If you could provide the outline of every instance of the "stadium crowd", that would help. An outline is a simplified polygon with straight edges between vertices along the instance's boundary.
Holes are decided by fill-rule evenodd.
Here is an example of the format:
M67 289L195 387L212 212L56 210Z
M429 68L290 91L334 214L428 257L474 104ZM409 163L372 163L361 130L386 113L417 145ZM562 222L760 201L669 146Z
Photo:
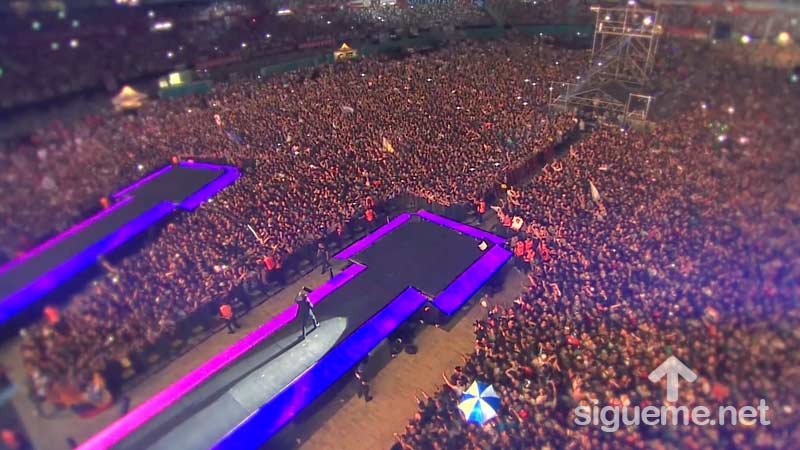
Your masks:
M651 133L602 128L574 144L567 155L550 163L529 185L515 188L511 197L494 206L501 216L520 216L526 223L510 244L529 281L511 308L492 306L487 319L475 322L475 349L435 395L419 400L419 411L398 438L397 447L409 449L633 448L795 448L800 437L800 397L797 390L800 343L797 281L800 276L800 204L793 194L800 186L800 169L794 155L800 147L797 124L798 92L782 72L738 65L712 48L696 49L671 41L660 64L661 119ZM576 407L665 405L665 384L648 381L648 374L673 354L700 376L695 383L681 383L679 405L708 407L714 419L719 406L757 406L762 398L769 407L767 427L748 420L736 426L624 426L611 434L596 426L576 426ZM457 407L461 393L476 379L493 385L502 400L498 417L482 427L465 421Z
M487 319L476 323L476 350L445 380L448 386L420 403L420 410L397 443L404 448L706 448L711 447L790 448L800 440L797 390L800 342L797 307L800 252L797 224L800 206L791 194L799 187L797 152L797 103L783 73L730 64L724 55L668 41L659 70L658 126L650 133L612 129L593 131L528 184L494 206L500 218L518 216L524 220L518 266L527 273L529 283L512 308L492 307ZM298 249L362 216L369 198L379 202L407 192L440 204L467 203L503 181L503 174L535 153L551 148L576 126L570 114L546 116L547 81L570 78L583 69L586 53L537 47L523 40L479 44L464 43L404 60L364 60L342 66L221 85L208 97L151 102L136 115L87 117L79 123L40 130L27 143L0 143L0 163L11 169L0 174L0 188L16 192L0 201L0 237L7 259L84 217L97 200L176 157L254 162L242 179L191 214L177 214L142 250L112 266L60 308L49 308L42 320L23 331L22 356L39 398L60 404L77 391L90 400L105 388L100 374L110 365L171 337L182 320L220 299L252 272L264 272L266 258L278 265ZM682 384L681 401L697 406L754 405L763 397L770 407L771 427L629 427L612 434L574 424L576 406L663 404L663 387L649 382L646 375L671 354L679 357L701 376L695 384ZM460 393L475 379L492 383L503 400L499 417L484 427L466 423L456 407ZM508 1L490 3L507 9L511 22L553 22L561 13ZM462 12L464 24L480 23L486 15ZM378 22L410 23L408 17L388 14Z
M575 127L575 118L568 114L548 116L542 107L547 101L546 80L559 79L582 65L585 53L531 46L527 40L487 43L463 42L429 54L386 60L367 59L326 69L290 73L272 78L218 86L210 96L149 103L136 115L92 117L73 127L56 126L39 134L33 144L10 151L14 169L1 180L21 194L5 198L2 204L6 242L20 242L20 233L40 234L76 222L83 206L169 161L172 156L225 160L238 164L250 159L254 168L195 212L178 215L140 251L107 268L107 272L71 298L66 307L23 331L22 357L41 397L57 403L62 391L88 390L111 362L128 360L132 355L170 337L182 319L221 298L250 273L278 265L298 249L345 225L351 217L363 217L368 198L377 203L404 193L445 204L464 203L502 181L503 173L553 146ZM35 203L43 208L22 207Z

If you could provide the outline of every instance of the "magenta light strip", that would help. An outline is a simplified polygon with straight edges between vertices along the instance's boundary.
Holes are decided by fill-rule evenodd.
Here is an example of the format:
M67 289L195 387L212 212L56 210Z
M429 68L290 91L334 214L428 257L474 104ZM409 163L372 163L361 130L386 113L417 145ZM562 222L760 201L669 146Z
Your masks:
M402 213L389 222L343 250L333 257L340 260L346 260L365 249L384 236L397 228L410 219L411 215L408 213Z
M111 447L214 375L232 363L275 332L296 318L297 306L292 305L263 325L154 396L149 399L80 445L78 450L104 450ZM352 264L327 282L309 294L309 299L316 305L331 293L354 278L366 269L366 265Z
M505 243L505 239L501 237L477 228L469 226L464 224L435 214L425 210L420 210L415 214L430 221L455 230L467 235L471 236L477 239L486 240L498 245L502 245Z

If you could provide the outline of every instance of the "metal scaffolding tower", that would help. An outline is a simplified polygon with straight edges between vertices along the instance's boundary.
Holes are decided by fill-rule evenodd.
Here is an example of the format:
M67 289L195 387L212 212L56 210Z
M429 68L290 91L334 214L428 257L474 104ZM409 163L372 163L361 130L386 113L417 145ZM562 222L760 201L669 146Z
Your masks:
M632 120L646 121L652 98L645 94L654 63L662 28L658 11L638 7L634 3L626 7L591 7L596 16L596 23L589 69L574 81L552 83L550 87L550 106L561 109L575 108L610 114L615 121L625 122Z
M659 36L662 32L658 11L645 9L633 6L622 8L613 8L593 7L592 9L596 14L596 21L591 63L593 67L599 65L603 70L599 71L598 76L603 78L641 86L646 85L654 65Z

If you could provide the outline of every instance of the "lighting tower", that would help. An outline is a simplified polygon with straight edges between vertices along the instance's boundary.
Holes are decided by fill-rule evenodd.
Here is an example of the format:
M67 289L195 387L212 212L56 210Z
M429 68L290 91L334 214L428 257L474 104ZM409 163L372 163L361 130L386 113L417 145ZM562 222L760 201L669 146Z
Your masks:
M662 31L658 11L640 8L634 4L623 8L591 7L596 14L596 21L591 60L592 66L601 68L597 75L602 78L639 86L646 85L653 68L659 37Z
M551 107L563 109L579 108L609 113L614 120L625 122L629 120L646 120L652 97L646 94L648 82L655 63L655 58L662 27L658 11L640 7L632 0L624 7L607 7L595 6L590 9L596 14L596 20L592 51L587 72L573 80L551 83L550 90Z

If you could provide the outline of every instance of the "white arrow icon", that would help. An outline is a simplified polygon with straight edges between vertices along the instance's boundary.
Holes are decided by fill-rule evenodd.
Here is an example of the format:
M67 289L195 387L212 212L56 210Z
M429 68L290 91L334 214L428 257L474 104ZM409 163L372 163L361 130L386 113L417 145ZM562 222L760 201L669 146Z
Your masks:
M670 356L648 375L649 380L653 382L657 382L666 375L667 377L667 401L674 402L678 401L679 376L690 382L694 382L698 377L694 372L675 356Z

